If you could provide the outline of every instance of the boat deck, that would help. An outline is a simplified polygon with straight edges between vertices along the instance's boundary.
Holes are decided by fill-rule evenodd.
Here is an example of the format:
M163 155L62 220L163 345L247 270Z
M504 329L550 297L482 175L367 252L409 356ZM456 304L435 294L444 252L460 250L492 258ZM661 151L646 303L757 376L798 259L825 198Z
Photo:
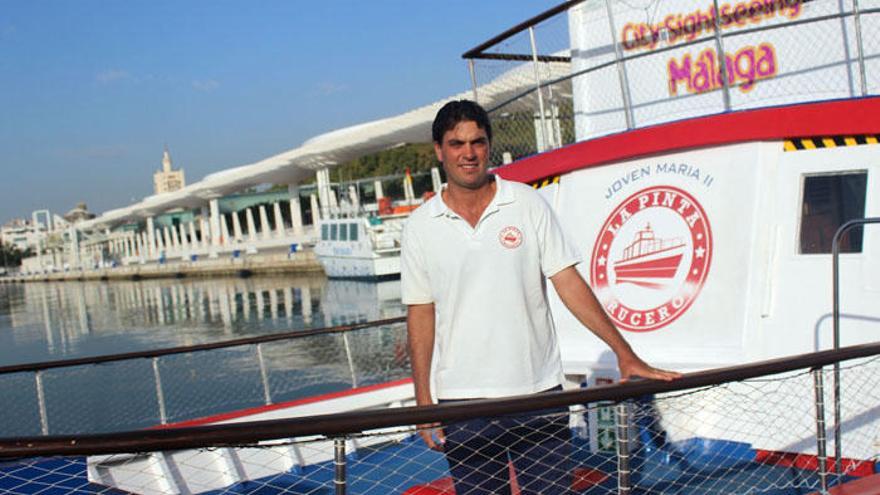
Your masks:
M89 482L86 473L86 457L77 457L75 458L56 458L36 460L25 460L0 462L0 493L7 494L26 494L59 495L65 494L82 495L92 494L125 495L127 492Z
M703 494L710 495L754 493L773 495L810 495L819 493L819 478L816 470L776 461L779 457L767 456L745 444L735 442L702 440L698 442L682 442L662 448L646 449L634 458L633 494ZM361 448L347 457L348 494L378 494L401 493L408 495L454 494L443 454L427 449L417 436L411 435L401 441ZM24 460L0 464L1 479L0 492L15 494L120 494L124 492L92 483L87 480L85 459L55 458L36 462ZM205 493L215 494L334 494L334 462L328 461L274 476L241 483ZM616 461L614 452L601 453L591 452L586 442L575 437L575 448L572 493L595 495L617 493ZM841 483L829 492L834 495L863 495L880 494L880 475L862 470L861 476L844 476Z

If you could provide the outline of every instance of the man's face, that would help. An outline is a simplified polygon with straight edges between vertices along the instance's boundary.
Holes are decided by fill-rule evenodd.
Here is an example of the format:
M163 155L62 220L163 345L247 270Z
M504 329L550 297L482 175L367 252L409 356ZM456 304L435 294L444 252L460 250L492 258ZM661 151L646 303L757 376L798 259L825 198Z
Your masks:
M437 158L443 165L448 184L469 189L478 189L487 183L488 173L488 160L490 145L485 129L479 128L475 121L461 121L452 129L445 132L442 143L434 143Z

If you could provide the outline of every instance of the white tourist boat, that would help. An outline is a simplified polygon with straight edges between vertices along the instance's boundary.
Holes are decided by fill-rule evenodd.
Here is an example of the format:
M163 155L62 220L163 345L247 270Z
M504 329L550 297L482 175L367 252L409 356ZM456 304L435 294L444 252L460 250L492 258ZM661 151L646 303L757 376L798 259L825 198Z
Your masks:
M403 225L408 216L407 214L346 217L323 219L318 223L320 235L315 247L315 253L329 278L379 279L400 276L400 242Z
M880 216L880 101L877 84L877 46L851 47L855 14L827 1L763 2L722 7L721 27L727 72L712 62L721 44L711 30L711 7L690 1L652 2L651 14L628 4L581 3L568 10L571 73L570 85L555 83L554 93L571 92L574 144L522 159L497 171L504 178L533 184L551 205L585 262L578 266L611 318L642 357L661 367L687 371L711 369L877 341L880 328L880 229L875 224L857 228L841 239L839 265L841 315L839 336L832 329L832 237L849 220ZM803 452L811 449L804 432L816 431L809 414L768 440L736 427L737 418L727 415L741 399L743 390L735 386L704 405L698 435L704 438L725 438L782 452ZM567 376L593 385L617 379L616 361L603 342L583 329L555 295L551 299ZM879 405L844 390L843 456L875 460L880 454ZM813 396L804 395L786 404L761 405L769 411L812 410ZM566 124L549 112L544 127L556 130ZM670 427L666 432L673 441L695 433ZM823 39L822 51L804 50L805 40ZM639 242L655 246L637 256ZM815 92L795 90L813 84ZM660 415L676 415L661 407Z
M496 170L504 178L533 184L553 208L585 261L579 267L607 312L641 356L654 365L690 372L876 341L880 327L880 228L872 224L851 233L840 242L841 319L839 336L832 329L832 239L836 230L850 219L880 217L880 94L877 44L855 42L858 14L828 0L783 0L721 5L717 18L705 4L687 0L653 1L649 10L623 2L564 4L571 49L551 56L512 56L507 59L566 65L569 76L554 82L540 81L541 67L519 72L536 76L539 94L552 85L556 96L569 94L575 143L530 156ZM772 458L818 463L813 390L766 404L753 383L733 382L704 396L694 393L693 416L658 401L657 414L669 445L702 444L701 462L746 472ZM404 217L373 223L367 217L322 220L316 252L331 277L379 277L399 273L399 235ZM188 490L201 492L330 460L328 441L313 460L285 446L276 451L260 450L259 473L247 473L247 463L224 449L197 453L218 461L193 462L194 451L168 454L165 458L132 470L136 476L168 481L181 467L167 463L168 455L184 460L190 480L202 480L206 472L238 473ZM592 387L618 379L616 363L607 346L580 325L551 291L551 308L560 337L567 387ZM841 456L875 474L880 453L880 407L868 387L841 389ZM523 112L545 145L562 136L559 111L523 111L522 100L512 99L491 109L496 120ZM404 381L372 389L344 408L401 406L412 402L412 384ZM91 481L132 489L118 482L124 474L113 458L89 458ZM290 416L295 410L272 405L233 416L205 418L199 424L259 418L269 412ZM788 419L769 435L739 411ZM756 485L734 484L711 493L758 493L773 483L763 478ZM858 34L859 39L880 40L875 7ZM309 414L340 411L326 396L310 403ZM596 447L600 422L594 410L588 422L590 447ZM392 471L409 463L407 456L387 460ZM772 493L811 493L796 484ZM677 470L676 452L669 451L666 468ZM739 449L736 458L715 446ZM680 487L669 493L705 493ZM724 32L723 45L712 24Z
M685 0L656 3L657 26L644 21L645 10L617 4L611 23L605 6L585 1L568 10L570 78L556 84L556 94L570 92L576 143L527 157L495 171L504 178L533 184L551 205L585 261L579 267L610 316L641 356L655 365L690 372L876 341L880 324L880 228L854 232L842 242L839 273L844 292L839 343L832 334L831 240L837 228L851 218L880 217L880 100L876 78L876 49L857 62L845 40L853 27L841 26L837 2L765 2L767 9L751 15L748 6L723 6L721 24L726 33L728 81L723 82L710 30L686 19L699 19L704 5ZM795 408L807 413L769 438L737 425L743 419L726 413L737 409L749 386L733 383L699 405L698 426L664 425L670 441L725 439L752 451L794 453L815 459L815 444L803 432L814 432L811 393L759 407L782 414ZM399 224L342 218L325 221L316 251L332 277L373 277L392 272L378 268L378 259L397 265ZM551 291L551 307L560 336L567 387L603 385L618 379L615 359L604 343L582 328ZM878 404L861 401L857 390L842 390L842 455L873 467L880 453ZM533 122L540 142L543 129L560 129L558 113L547 112L546 122ZM804 39L826 39L829 49L804 55ZM510 108L494 107L492 118L504 118L522 109L511 99ZM623 56L642 55L613 71L616 48L623 48ZM751 26L773 28L734 38L729 32ZM674 419L680 412L658 406L660 416ZM792 90L821 85L813 94ZM706 40L702 47L687 43L701 36ZM639 96L626 81L638 81Z
M164 495L176 493L200 493L220 490L243 482L275 476L334 461L334 442L316 435L309 443L264 442L257 448L225 448L205 450L187 450L128 455L90 456L87 465L87 474L90 482L141 495ZM414 405L414 394L411 380L405 379L376 385L355 388L338 393L328 393L299 400L225 414L164 426L164 428L233 424L248 421L265 421ZM409 434L390 431L388 436L372 436L353 441L349 448L354 450L405 438Z

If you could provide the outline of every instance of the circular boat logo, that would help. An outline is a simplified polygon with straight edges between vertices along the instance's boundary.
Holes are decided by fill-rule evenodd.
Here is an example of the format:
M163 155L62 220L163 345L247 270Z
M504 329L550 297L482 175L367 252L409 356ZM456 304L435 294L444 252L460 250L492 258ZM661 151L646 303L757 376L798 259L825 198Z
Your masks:
M522 242L523 236L522 232L517 228L513 226L509 226L502 229L499 234L499 241L505 248L514 249L520 246Z
M654 186L640 191L625 199L610 215L603 226L594 245L590 267L591 284L610 317L621 328L632 331L651 331L664 327L679 317L688 309L700 292L710 267L712 248L712 237L709 221L701 205L686 191L670 186Z

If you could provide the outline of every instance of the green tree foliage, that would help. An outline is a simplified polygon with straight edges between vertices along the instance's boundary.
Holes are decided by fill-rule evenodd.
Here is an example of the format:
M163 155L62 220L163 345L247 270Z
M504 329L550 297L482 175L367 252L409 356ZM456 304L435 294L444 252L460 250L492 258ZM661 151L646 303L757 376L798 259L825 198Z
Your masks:
M525 112L521 111L512 113L500 112L492 115L493 137L491 163L496 166L503 164L503 153L508 152L514 161L537 153L537 131L535 114L531 111ZM565 145L575 142L575 136L573 110L569 106L559 108L559 127L561 143Z
M331 180L343 182L371 177L403 174L408 167L412 173L429 171L431 167L438 165L432 143L416 143L414 144L405 144L400 146L357 158L332 169L331 174ZM316 180L312 178L302 183L309 184Z
M21 265L22 258L32 256L31 248L29 248L22 252L16 245L0 242L0 266L9 267L16 267Z
M437 165L432 143L418 143L416 144L407 144L368 155L355 159L343 164L334 171L347 180L358 178L399 174L403 173L407 167L413 172L429 171L431 167Z

